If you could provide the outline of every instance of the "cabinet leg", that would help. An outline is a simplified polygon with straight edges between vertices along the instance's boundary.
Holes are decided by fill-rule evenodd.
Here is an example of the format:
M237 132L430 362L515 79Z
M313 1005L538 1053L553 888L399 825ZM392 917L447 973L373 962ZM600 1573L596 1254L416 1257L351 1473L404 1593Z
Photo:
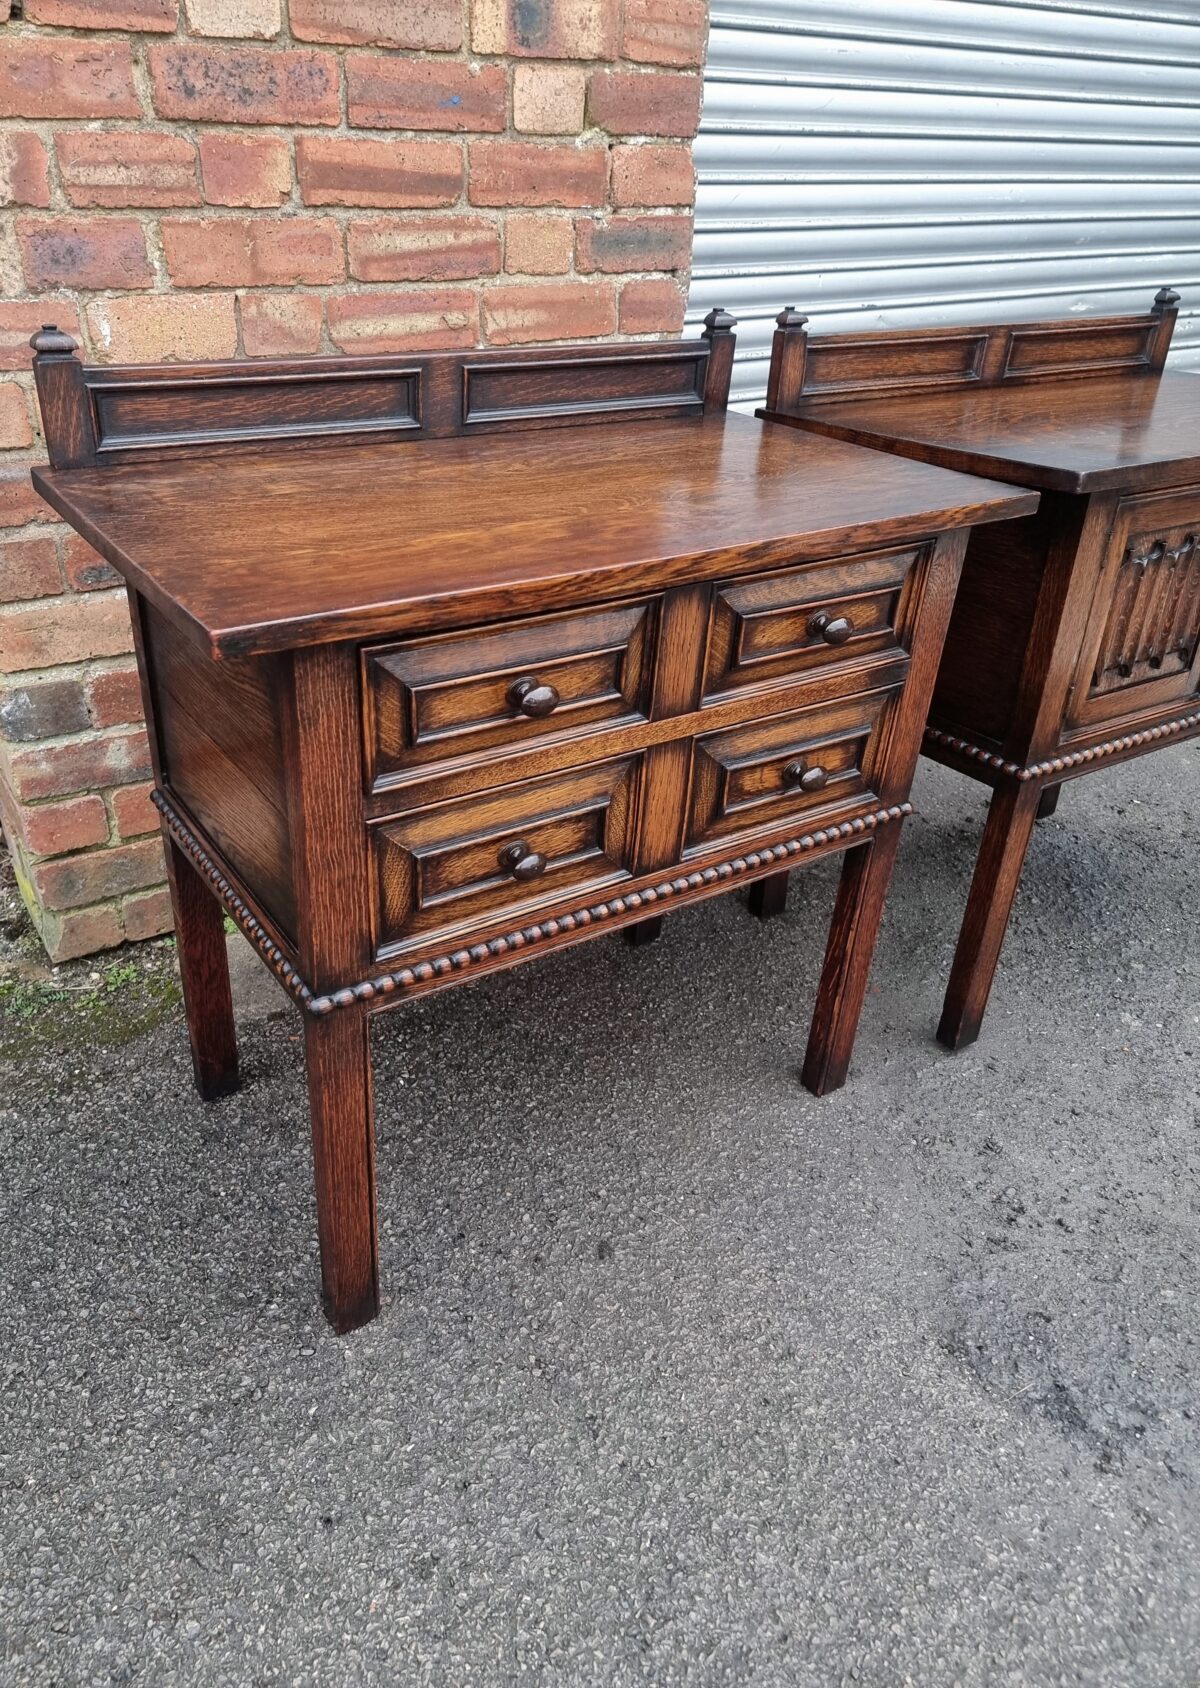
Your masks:
M977 1039L987 1003L1040 800L1037 786L1015 782L995 788L968 898L937 1035L941 1043L951 1050L965 1047Z
M664 917L656 916L624 928L623 935L625 942L634 947L639 947L656 941L662 932Z
M324 1016L305 1015L305 1044L312 1131L323 1303L327 1319L339 1334L370 1321L378 1311L378 1247L375 1190L374 1128L368 1016L361 1008L338 1008Z
M1041 820L1051 817L1056 811L1063 786L1059 784L1046 786L1042 789L1036 812L1036 819Z
M200 1096L208 1102L236 1090L238 1083L237 1045L222 908L205 880L172 838L164 833L178 960L196 1084Z
M901 832L900 823L893 823L868 842L846 851L801 1079L811 1092L820 1096L840 1087L846 1078L886 895Z
M751 885L748 892L747 905L751 913L760 919L772 918L784 913L788 893L789 873L784 871L760 878Z

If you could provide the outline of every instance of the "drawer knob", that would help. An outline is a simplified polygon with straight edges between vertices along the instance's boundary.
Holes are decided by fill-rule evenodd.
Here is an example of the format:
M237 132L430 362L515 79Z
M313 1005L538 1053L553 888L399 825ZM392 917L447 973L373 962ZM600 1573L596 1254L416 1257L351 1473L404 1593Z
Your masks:
M552 713L560 701L560 695L554 685L540 684L535 677L525 676L514 681L508 690L507 697L510 706L531 718L542 718Z
M498 858L500 866L514 878L522 882L530 881L540 876L546 869L547 861L545 856L531 849L525 840L519 840L502 847Z
M819 637L830 646L840 646L849 639L853 631L853 624L847 617L830 618L825 612L819 612L809 620L808 630L811 637Z
M826 785L828 778L827 770L819 765L809 766L805 760L797 759L786 764L782 772L782 779L786 789L799 789L806 792L821 790Z

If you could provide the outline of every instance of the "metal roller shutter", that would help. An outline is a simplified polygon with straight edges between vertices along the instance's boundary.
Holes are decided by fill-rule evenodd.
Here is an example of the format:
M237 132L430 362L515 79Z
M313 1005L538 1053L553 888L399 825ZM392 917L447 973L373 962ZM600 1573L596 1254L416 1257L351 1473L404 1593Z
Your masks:
M693 326L713 304L724 304L740 319L734 402L756 402L764 394L773 316L786 303L806 311L818 332L1147 309L1156 287L1168 282L1184 294L1171 365L1200 369L1200 3L1196 0L1115 3L1081 0L714 0L703 118L697 144L697 220L689 319Z

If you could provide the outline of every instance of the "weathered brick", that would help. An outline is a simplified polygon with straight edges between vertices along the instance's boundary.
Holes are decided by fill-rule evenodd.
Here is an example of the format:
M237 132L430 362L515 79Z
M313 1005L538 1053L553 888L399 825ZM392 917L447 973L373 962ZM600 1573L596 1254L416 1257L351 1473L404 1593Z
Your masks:
M28 467L24 466L0 467L0 527L19 527L30 521L49 519L51 513L34 490L30 478Z
M695 171L690 146L647 143L640 145L618 145L612 150L611 200L614 207L675 205L691 206L695 196Z
M88 592L121 586L122 578L87 541L77 534L69 533L66 537L63 549L63 571L68 584L77 592Z
M524 133L550 135L579 133L584 126L586 75L582 67L523 63L515 68L513 78L513 122L516 129Z
M0 734L11 743L27 743L66 735L86 730L91 725L82 683L76 679L30 680L30 682L7 687L0 694Z
M40 901L49 911L60 911L84 906L160 883L164 872L161 846L157 837L43 863L34 867L30 880Z
M99 906L60 914L44 913L38 919L40 935L51 960L56 963L88 955L120 945L124 940L116 903L110 902Z
M61 299L0 302L0 370L10 371L17 370L27 371L31 366L30 336L46 323L56 323L60 328L78 338L80 330L75 306Z
M612 59L618 52L620 0L472 0L471 18L472 46L476 52L562 59Z
M593 73L589 87L589 114L593 123L617 135L638 135L689 138L695 134L699 122L702 84L699 76L672 72L640 72L603 69Z
M62 287L93 289L139 289L151 287L154 276L148 259L143 225L132 219L86 219L58 217L54 218L20 218L16 223L26 281L31 289Z
M117 789L112 792L110 800L118 835L124 839L135 838L159 830L159 813L150 800L152 782L143 782L138 784Z
M217 296L157 295L92 301L86 309L91 339L107 360L137 362L189 361L232 357L237 349L237 331L233 293Z
M271 39L280 32L282 25L282 0L185 0L188 29L194 35L234 38Z
M125 937L131 941L142 941L170 932L174 923L169 890L162 888L123 897L121 906Z
M10 131L0 135L0 206L25 205L45 208L50 206L50 192L47 149L41 138L31 132Z
M61 744L49 744L11 754L10 765L13 786L19 799L27 801L126 784L151 778L148 738L143 728L104 735L95 735Z
M179 0L25 0L25 18L31 23L72 28L138 32L172 32L176 26Z
M389 290L329 296L327 309L330 340L340 351L379 354L400 350L462 349L476 344L478 305L475 295L463 289Z
M604 203L607 169L607 151L603 147L544 144L503 140L470 143L468 198L472 203L484 206L534 207L555 205L569 207L599 206Z
M4 611L0 621L0 672L11 673L121 654L132 649L132 637L128 610L123 593L110 596L85 596L43 600Z
M462 46L463 37L461 0L290 0L289 11L292 33L299 39L332 43L397 48L452 51Z
M567 273L571 266L574 249L574 223L572 217L547 213L510 211L505 220L505 270L510 273L530 275L554 275Z
M126 41L93 41L46 37L16 37L0 42L0 115L27 118L117 118L141 116L141 108L133 85L131 47Z
M32 856L48 857L93 847L108 842L110 829L108 815L100 795L91 793L61 802L51 802L28 807L17 812L26 848Z
M499 272L501 251L498 226L477 215L442 215L412 218L376 218L351 222L347 231L350 274L363 281L465 279Z
M624 0L621 56L632 60L679 67L703 65L707 31L707 8L703 0Z
M625 273L639 271L685 269L690 261L692 224L689 216L640 214L629 216L615 216L604 220L580 219L577 229L577 268L582 273L592 272Z
M589 280L554 283L504 284L486 291L482 302L485 337L489 343L502 346L545 341L593 338L613 334L616 328L616 305L612 283Z
M214 205L237 207L276 207L290 196L292 185L291 157L288 142L283 137L210 132L201 135L199 145L201 171L205 201Z
M630 279L621 289L619 305L619 326L621 334L676 333L684 327L685 297L680 285L668 278Z
M247 355L253 357L308 356L321 350L322 301L319 295L288 292L279 293L250 293L239 299L243 346Z
M58 594L63 589L55 541L50 537L13 538L0 543L0 603L23 601Z
M226 217L210 219L165 219L162 224L163 247L172 280L178 287L289 286L301 284L326 284L344 278L345 271L341 232L333 220L296 217L274 219Z
M464 182L462 149L459 143L436 141L390 141L352 138L302 137L297 140L297 166L301 195L306 204L387 207L428 208L452 204L460 196Z
M157 44L148 51L155 109L161 117L189 121L299 125L334 125L340 120L337 60L331 54L307 50L276 50L261 48L224 48L186 43Z
M142 703L138 671L134 664L109 667L93 674L84 684L92 725L100 729L141 722L142 718Z
M0 382L0 448L9 449L24 447L32 443L33 436L28 403L24 389L15 381Z
M506 124L507 79L503 67L489 66L475 70L460 62L443 63L368 53L350 53L346 60L349 123L360 128L485 132L501 132Z
M201 204L201 197L196 174L196 151L192 142L180 136L122 131L57 131L55 138L60 174L66 196L73 205L81 207L163 207Z

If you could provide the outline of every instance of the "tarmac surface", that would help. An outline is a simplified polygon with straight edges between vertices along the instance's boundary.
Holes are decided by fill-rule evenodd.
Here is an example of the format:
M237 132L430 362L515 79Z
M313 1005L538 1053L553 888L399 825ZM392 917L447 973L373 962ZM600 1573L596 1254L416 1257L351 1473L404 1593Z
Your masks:
M0 1683L14 1687L115 1683L503 1685L807 1688L811 1685L1171 1685L1200 1683L1200 920L1200 749L1183 745L1067 786L1057 815L1038 827L983 1038L955 1057L931 1040L987 798L983 788L923 763L848 1087L818 1102L797 1081L837 867L797 872L784 918L758 924L735 895L675 915L657 945L635 951L611 936L382 1018L375 1039L384 1312L370 1328L339 1340L321 1323L298 1016L235 937L245 1087L208 1109L194 1095L180 1010L171 1003L150 1030L68 1037L72 1006L0 1070L0 1377Z

